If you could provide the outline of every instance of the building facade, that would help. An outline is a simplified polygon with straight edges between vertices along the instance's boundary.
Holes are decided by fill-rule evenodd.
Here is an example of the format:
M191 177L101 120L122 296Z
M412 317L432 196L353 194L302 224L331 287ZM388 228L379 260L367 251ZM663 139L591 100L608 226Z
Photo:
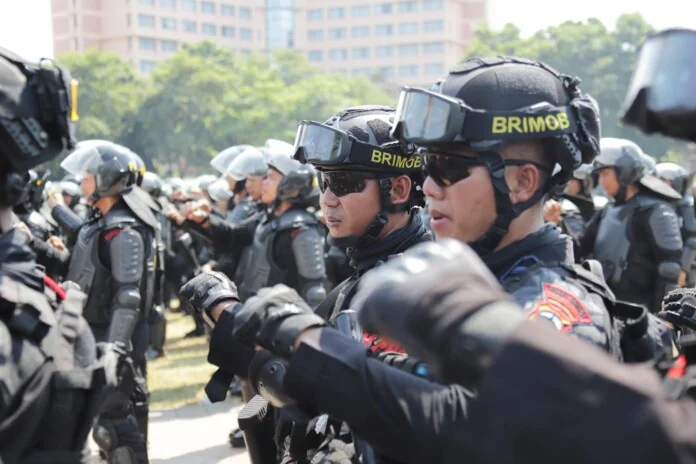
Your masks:
M52 0L53 30L55 54L92 48L115 52L129 61L142 73L149 73L157 63L177 51L183 43L210 40L244 54L280 49L291 49L304 54L313 65L323 70L405 84L428 84L461 59L480 24L486 21L486 0L165 0Z

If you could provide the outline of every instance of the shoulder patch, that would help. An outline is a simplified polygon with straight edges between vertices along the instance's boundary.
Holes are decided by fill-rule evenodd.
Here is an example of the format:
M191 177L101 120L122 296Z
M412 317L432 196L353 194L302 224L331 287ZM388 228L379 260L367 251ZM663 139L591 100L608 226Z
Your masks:
M543 299L537 302L533 309L528 314L528 319L533 320L543 318L551 322L556 328L562 332L570 331L576 325L581 325L592 324L592 319L586 307L576 296L560 287L559 285L550 283L544 284Z
M104 237L106 241L109 241L120 234L123 230L122 228L116 228L107 232Z

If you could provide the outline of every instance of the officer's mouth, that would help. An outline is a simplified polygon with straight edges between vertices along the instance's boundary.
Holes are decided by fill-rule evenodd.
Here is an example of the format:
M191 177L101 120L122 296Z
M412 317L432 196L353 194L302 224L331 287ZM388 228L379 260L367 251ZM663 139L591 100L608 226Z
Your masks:
M338 218L330 216L326 218L326 223L327 227L331 228L334 227L339 227L342 222L342 220L338 219Z
M430 223L432 228L440 227L444 226L450 219L449 217L435 209L431 209L429 212L430 216Z

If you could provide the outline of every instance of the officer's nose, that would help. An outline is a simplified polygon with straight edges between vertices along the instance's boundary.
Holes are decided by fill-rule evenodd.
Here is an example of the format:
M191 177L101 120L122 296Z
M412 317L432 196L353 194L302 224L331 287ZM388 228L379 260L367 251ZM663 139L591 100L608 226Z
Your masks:
M423 186L423 192L427 197L432 198L439 200L444 199L444 189L440 186L429 176L425 180Z
M327 185L325 190L320 195L320 205L328 207L337 207L340 201L338 196L335 195Z

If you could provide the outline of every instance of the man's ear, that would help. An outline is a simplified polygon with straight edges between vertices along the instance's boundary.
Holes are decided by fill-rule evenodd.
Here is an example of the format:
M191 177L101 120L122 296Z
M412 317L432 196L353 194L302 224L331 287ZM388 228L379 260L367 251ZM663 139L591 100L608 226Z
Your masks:
M515 180L514 185L511 185L511 194L513 202L520 203L527 201L541 188L544 181L544 176L540 170L535 166L531 164L527 164L518 167L512 172Z
M412 182L409 176L405 175L401 175L392 179L391 200L394 205L404 204L408 202L412 186Z

